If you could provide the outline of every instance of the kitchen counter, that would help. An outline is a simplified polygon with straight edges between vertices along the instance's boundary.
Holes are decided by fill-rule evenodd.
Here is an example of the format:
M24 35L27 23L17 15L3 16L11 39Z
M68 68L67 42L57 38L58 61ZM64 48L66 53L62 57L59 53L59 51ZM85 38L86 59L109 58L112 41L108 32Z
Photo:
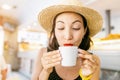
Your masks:
M107 69L120 71L120 62L119 64L120 58L120 50L92 50L92 52L100 57L101 63L101 68L103 69Z
M120 62L120 39L117 39L113 40L100 40L96 41L98 40L94 41L94 45L91 47L91 51L100 57L101 63L101 68L103 69L107 69L120 71L120 65L119 60Z

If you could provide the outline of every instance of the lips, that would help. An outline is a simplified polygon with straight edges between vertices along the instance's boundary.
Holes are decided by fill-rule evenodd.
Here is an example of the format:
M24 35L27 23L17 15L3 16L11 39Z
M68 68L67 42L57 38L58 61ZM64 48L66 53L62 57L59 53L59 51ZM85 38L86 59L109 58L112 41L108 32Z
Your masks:
M73 44L64 44L64 46L73 46Z

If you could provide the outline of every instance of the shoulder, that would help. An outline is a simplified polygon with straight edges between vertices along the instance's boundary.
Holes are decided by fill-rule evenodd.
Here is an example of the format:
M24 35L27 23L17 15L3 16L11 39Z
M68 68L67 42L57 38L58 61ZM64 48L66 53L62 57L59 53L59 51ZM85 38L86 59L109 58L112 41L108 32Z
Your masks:
M38 62L40 62L41 58L43 55L43 54L47 52L47 48L40 48L40 50L38 52L35 60Z
M35 60L35 65L38 70L41 66L41 59L43 55L46 51L48 49L44 48L41 48L38 53Z
M38 55L39 57L43 55L43 53L46 53L47 52L47 48L44 48L44 47L40 49Z

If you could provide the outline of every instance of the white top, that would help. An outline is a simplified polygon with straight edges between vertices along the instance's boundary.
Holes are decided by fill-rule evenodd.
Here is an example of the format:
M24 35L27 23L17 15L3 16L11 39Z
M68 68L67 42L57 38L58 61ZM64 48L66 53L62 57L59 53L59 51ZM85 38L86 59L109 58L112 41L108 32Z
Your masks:
M7 65L5 61L3 56L1 54L0 56L0 80L1 80L2 76L1 74L1 70L3 70L7 68Z

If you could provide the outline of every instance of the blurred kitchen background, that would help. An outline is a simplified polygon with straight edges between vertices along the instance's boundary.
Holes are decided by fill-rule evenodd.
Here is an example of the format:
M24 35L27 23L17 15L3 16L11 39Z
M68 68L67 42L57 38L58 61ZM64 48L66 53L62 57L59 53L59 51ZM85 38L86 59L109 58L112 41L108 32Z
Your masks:
M0 0L0 55L3 55L8 65L8 69L7 80L30 80L32 72L35 59L38 53L40 48L44 46L47 46L48 38L46 34L46 31L39 25L37 20L37 16L41 8L41 7L40 3L44 0ZM120 58L120 0L81 0L85 5L92 8L97 10L102 16L104 20L103 27L101 30L101 32L96 35L92 38L94 42L94 46L91 47L90 51L91 51L100 57L101 61L101 71L100 80L120 80L120 62L119 64Z

